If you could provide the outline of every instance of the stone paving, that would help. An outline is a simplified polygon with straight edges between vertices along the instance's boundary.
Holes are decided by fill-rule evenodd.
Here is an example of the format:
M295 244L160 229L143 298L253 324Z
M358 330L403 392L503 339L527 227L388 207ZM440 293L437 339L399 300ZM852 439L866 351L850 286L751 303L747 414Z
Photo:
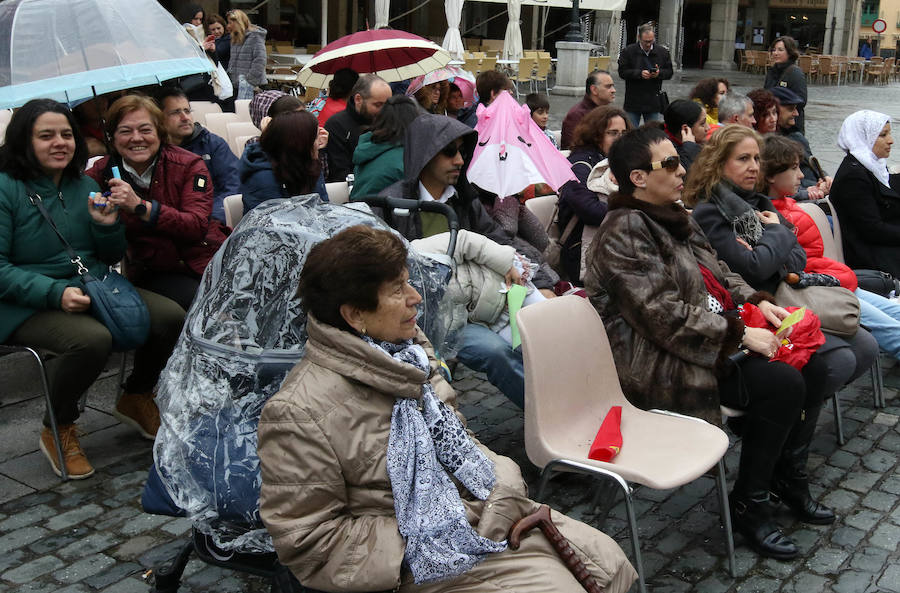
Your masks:
M801 557L789 563L761 559L736 536L738 579L730 578L713 479L702 478L676 491L636 490L636 506L649 591L829 593L900 592L900 367L885 368L886 408L874 410L870 380L864 377L840 393L847 444L837 446L830 407L822 415L811 458L814 492L840 514L834 526L803 526L784 513L778 518L801 548ZM0 360L0 591L83 593L97 591L124 593L149 591L144 573L174 557L191 528L187 520L143 514L138 501L151 459L151 444L119 424L110 414L115 397L120 356L113 356L106 371L90 390L81 424L87 434L82 442L98 473L87 480L62 483L50 471L36 444L43 401L26 359L12 356ZM460 393L460 404L472 430L490 447L517 460L532 488L539 476L524 452L522 414L480 375L459 367L454 385ZM832 172L841 158L832 146L842 117L856 109L860 95L868 105L900 117L900 85L885 87L811 87L808 132L814 151ZM598 481L576 475L561 475L550 483L543 500L560 510L605 530L631 555L622 499ZM186 571L181 592L265 592L270 588L261 578L225 571L192 559ZM668 89L673 99L706 73L690 71ZM740 444L725 456L730 480L734 480ZM738 91L756 87L754 76L734 75ZM573 99L553 97L553 109L563 115ZM591 508L596 488L603 488L600 508Z

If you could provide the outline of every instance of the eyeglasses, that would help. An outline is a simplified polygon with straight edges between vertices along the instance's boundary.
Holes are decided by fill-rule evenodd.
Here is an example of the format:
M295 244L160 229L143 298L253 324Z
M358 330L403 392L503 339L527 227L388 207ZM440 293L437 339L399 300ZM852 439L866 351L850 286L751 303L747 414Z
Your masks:
M605 135L610 137L613 138L617 138L622 136L625 132L625 130L607 130L606 132L605 130Z
M461 148L454 143L445 146L439 153L448 158L454 158L457 154L461 153Z
M174 116L189 115L193 112L191 108L183 108L179 109L173 110L166 112L166 116Z
M659 161L651 162L648 167L643 167L643 169L651 171L665 168L668 172L673 172L677 171L680 165L680 158L676 155L674 155Z

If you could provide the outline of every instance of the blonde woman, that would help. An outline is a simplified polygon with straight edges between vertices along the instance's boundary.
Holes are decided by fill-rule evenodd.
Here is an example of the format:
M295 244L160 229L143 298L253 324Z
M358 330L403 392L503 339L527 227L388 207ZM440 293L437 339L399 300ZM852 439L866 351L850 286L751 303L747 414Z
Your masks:
M250 23L249 19L243 11L236 9L227 12L227 29L231 37L231 51L227 71L234 87L237 91L236 99L252 99L254 90L267 82L265 67L267 55L265 46L266 30Z

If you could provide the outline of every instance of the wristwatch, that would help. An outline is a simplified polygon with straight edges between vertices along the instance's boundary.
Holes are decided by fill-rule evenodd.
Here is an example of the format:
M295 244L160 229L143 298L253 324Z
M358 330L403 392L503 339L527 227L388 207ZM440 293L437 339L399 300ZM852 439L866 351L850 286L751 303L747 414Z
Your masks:
M142 201L134 208L134 215L141 216L145 215L148 209L147 204L144 200L140 200Z

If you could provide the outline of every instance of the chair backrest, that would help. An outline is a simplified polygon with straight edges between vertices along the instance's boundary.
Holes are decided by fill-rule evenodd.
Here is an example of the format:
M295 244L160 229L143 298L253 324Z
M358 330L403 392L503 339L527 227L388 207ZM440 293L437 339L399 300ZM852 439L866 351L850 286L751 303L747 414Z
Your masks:
M812 67L812 57L808 55L801 55L797 60L797 64L798 66L804 74L810 74Z
M207 113L205 126L209 131L218 135L227 140L228 138L228 131L227 124L231 122L236 122L240 121L236 113Z
M536 216L545 230L549 228L553 220L553 216L558 202L558 196L554 194L535 197L526 201L525 204L526 208Z
M221 107L216 103L205 101L191 101L190 104L194 120L195 121L206 127L206 118L208 113L222 113Z
M523 53L523 57L528 58L534 57L537 58L538 54L537 50L524 50Z
M537 58L521 58L517 64L516 71L511 78L517 81L530 81L533 72L537 66ZM482 64L483 71L486 70Z
M252 122L249 109L249 105L252 100L246 99L236 99L235 102L235 112L239 117L241 121Z
M525 444L528 457L536 466L543 467L554 458L551 443L565 442L584 431L568 429L573 423L592 422L598 427L612 405L620 405L624 408L633 408L622 392L611 350L603 322L588 300L573 294L540 302L521 309L516 317L522 341L525 375ZM591 442L577 444L587 452Z
M809 202L797 202L798 206L812 218L816 225L823 241L823 255L828 258L838 261L842 261L842 258L837 251L832 230L825 212L816 204Z
M495 56L490 58L485 58L481 60L480 68L480 72L486 72L484 71L494 70L496 66L497 59Z
M842 236L837 212L833 204L827 196L824 200L831 214L831 228L835 246L835 250L837 255L834 259L845 264L844 254L842 244Z
M243 146L246 141L238 147L238 138L241 137L260 135L261 131L249 121L235 121L226 123L227 135L227 140L232 150L239 158L243 152Z
M609 70L610 62L610 56L598 56L596 65L596 69L603 70Z
M486 58L486 52L482 51L473 51L472 53L472 57L480 60Z
M477 75L480 71L480 58L467 58L464 62L463 69L473 74L473 75Z
M11 109L2 109L0 112L0 124L8 124L11 119L13 113Z
M239 223L242 218L243 214L242 194L234 194L224 198L223 205L226 221L226 226L234 228Z
M349 202L349 196L350 190L347 182L345 181L326 183L326 190L330 203L335 204L344 204Z
M238 136L234 139L233 143L230 143L230 147L235 154L240 158L242 156L247 144L250 140L259 134L255 134L253 135L242 135Z
M551 58L538 57L537 60L537 71L536 69L535 77L542 80L546 78L550 71L551 67Z

